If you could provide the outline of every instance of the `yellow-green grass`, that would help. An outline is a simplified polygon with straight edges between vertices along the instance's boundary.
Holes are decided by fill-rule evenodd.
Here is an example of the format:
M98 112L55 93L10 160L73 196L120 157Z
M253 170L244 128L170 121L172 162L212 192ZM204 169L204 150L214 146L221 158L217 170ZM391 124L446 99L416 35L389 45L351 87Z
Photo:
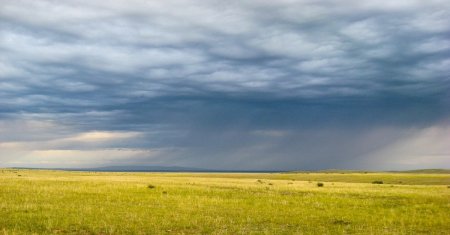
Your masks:
M0 234L273 234L450 234L450 174L427 174L373 173L332 174L328 173L273 174L191 173L108 173L0 169ZM371 184L375 180L383 180L386 184ZM319 180L324 183L323 187L316 186Z
M225 178L256 179L287 180L312 181L342 182L355 183L371 183L374 181L382 181L386 184L424 185L450 185L450 174L431 174L423 173L419 174L407 173L391 173L383 172L361 173L344 173L346 172L336 173L304 172L302 173L231 173L199 173L195 174L189 173L166 174L165 176L176 177Z

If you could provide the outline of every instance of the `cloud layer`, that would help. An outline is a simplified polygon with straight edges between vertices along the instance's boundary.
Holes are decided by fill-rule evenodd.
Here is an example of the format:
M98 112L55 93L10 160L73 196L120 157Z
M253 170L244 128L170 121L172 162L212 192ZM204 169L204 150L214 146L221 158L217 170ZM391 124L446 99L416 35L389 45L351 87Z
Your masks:
M449 139L450 111L450 7L449 1L337 1L140 1L14 1L4 0L0 7L0 165L71 166L84 166L112 164L153 164L195 166L222 169L291 169L348 168L398 169L424 167L450 167L450 149L439 141Z

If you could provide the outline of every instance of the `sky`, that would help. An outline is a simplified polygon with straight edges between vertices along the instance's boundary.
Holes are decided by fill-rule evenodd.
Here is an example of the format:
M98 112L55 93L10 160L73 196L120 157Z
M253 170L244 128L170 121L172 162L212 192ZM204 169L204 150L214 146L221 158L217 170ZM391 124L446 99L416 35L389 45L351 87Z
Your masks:
M180 166L228 170L289 170L346 169L397 170L427 168L450 168L450 20L450 0L375 1L343 0L336 1L308 0L206 0L148 0L69 0L63 1L29 0L0 0L0 167L86 167L134 165Z

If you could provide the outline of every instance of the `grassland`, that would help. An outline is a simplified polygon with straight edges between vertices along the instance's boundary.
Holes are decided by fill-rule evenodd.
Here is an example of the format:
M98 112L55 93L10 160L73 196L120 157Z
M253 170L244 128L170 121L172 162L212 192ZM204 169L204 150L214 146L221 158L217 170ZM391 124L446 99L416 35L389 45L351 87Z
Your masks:
M103 173L2 169L0 173L0 234L450 234L450 174L397 173L297 173L259 174L203 173ZM316 186L319 181L324 183L323 187ZM371 184L377 180L385 184Z

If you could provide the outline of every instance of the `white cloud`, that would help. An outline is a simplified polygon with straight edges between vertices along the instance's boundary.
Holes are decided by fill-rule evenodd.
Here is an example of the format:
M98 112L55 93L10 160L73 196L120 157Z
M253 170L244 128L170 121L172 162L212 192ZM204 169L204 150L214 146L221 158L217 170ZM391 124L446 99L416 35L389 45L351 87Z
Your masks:
M422 129L410 130L411 133L406 136L388 145L369 154L366 158L369 161L380 168L389 169L409 169L432 168L445 168L450 166L450 138L450 126L446 125L438 125Z
M108 150L41 150L31 151L21 155L19 158L3 163L4 165L11 166L43 167L84 167L101 166L124 161L127 162L138 162L144 160L148 161L155 156L161 155L163 151L158 149L152 150L146 150L110 149Z

